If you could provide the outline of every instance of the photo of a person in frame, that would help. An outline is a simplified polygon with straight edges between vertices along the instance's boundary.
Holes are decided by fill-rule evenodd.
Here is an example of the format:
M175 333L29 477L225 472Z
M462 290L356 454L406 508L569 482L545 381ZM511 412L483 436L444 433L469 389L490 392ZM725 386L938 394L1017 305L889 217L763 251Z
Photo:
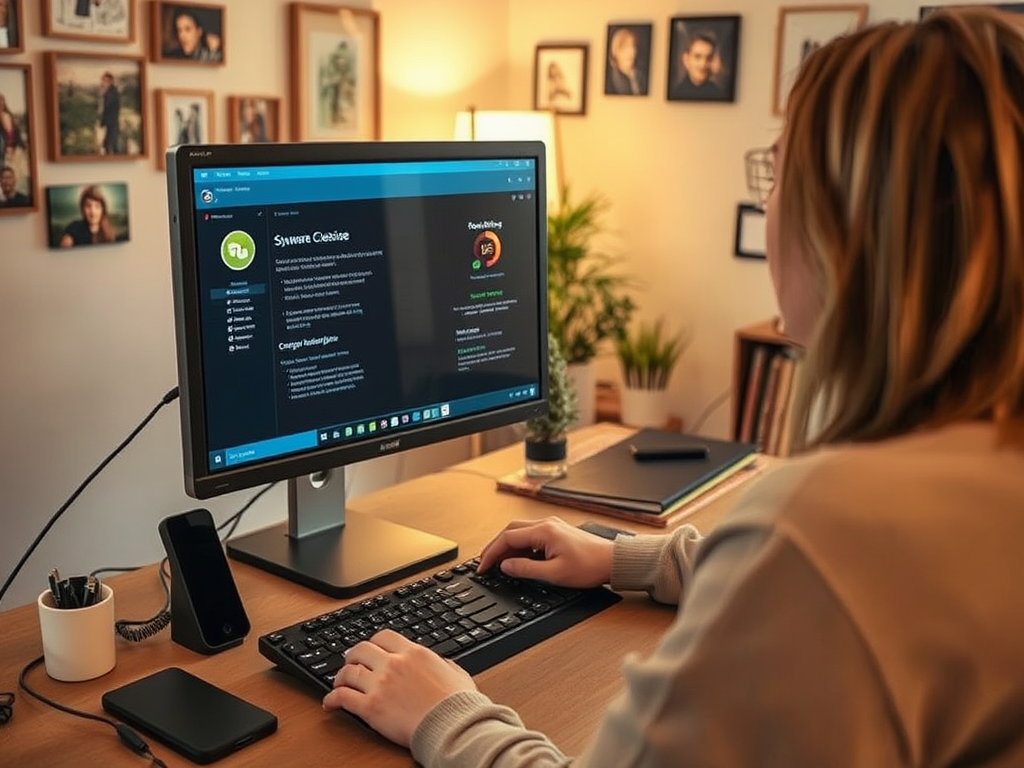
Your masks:
M68 248L128 241L127 186L121 183L47 187L51 248Z
M739 23L739 17L675 19L670 48L668 101L715 101L730 102L734 100Z
M242 98L239 105L239 142L244 143L265 143L271 140L268 133L266 113L267 107L266 101L262 99Z
M16 16L17 10L15 0L0 0L0 51L9 48L16 49L20 48L20 43L18 33L18 20Z
M648 95L648 70L651 27L646 25L635 26L609 26L608 47L605 82L605 95Z
M0 170L0 207L8 208L29 207L32 205L31 197L17 190L17 174L13 167L4 165Z
M160 54L165 58L211 63L220 63L223 59L223 44L220 19L220 14L212 9L202 9L189 6L169 6L163 10L166 18L163 49Z

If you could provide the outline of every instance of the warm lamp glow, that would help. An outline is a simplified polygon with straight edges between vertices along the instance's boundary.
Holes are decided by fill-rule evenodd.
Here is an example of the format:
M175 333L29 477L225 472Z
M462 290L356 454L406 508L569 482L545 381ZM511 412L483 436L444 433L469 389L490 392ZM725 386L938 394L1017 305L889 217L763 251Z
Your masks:
M561 194L561 171L558 144L556 114L550 111L508 111L470 110L457 113L455 127L455 139L460 140L541 140L546 146L546 169L548 210L557 207Z

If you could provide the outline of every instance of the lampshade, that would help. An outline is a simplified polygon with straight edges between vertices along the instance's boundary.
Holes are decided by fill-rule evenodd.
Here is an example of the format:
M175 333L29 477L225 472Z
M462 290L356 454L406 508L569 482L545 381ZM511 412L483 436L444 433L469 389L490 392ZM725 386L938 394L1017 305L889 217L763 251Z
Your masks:
M558 206L561 194L561 173L556 116L552 111L470 110L457 113L455 125L455 139L460 140L541 140L546 146L546 191L549 211Z

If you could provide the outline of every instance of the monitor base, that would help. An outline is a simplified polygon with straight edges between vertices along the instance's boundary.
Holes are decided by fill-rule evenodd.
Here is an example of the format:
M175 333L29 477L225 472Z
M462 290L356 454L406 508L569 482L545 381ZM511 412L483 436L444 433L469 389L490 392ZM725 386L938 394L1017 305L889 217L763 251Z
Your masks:
M227 542L227 552L230 557L333 597L344 598L362 594L455 558L459 552L456 542L390 521L346 510L344 525L300 538L289 537L286 523L234 537Z

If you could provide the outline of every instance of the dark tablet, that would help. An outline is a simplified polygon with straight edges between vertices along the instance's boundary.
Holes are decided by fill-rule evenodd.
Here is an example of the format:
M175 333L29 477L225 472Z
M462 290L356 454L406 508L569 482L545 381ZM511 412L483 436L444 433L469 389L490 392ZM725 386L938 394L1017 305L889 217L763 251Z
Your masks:
M198 764L208 764L274 732L277 727L277 716L181 669L171 667L103 694L102 707L123 722L144 732Z

